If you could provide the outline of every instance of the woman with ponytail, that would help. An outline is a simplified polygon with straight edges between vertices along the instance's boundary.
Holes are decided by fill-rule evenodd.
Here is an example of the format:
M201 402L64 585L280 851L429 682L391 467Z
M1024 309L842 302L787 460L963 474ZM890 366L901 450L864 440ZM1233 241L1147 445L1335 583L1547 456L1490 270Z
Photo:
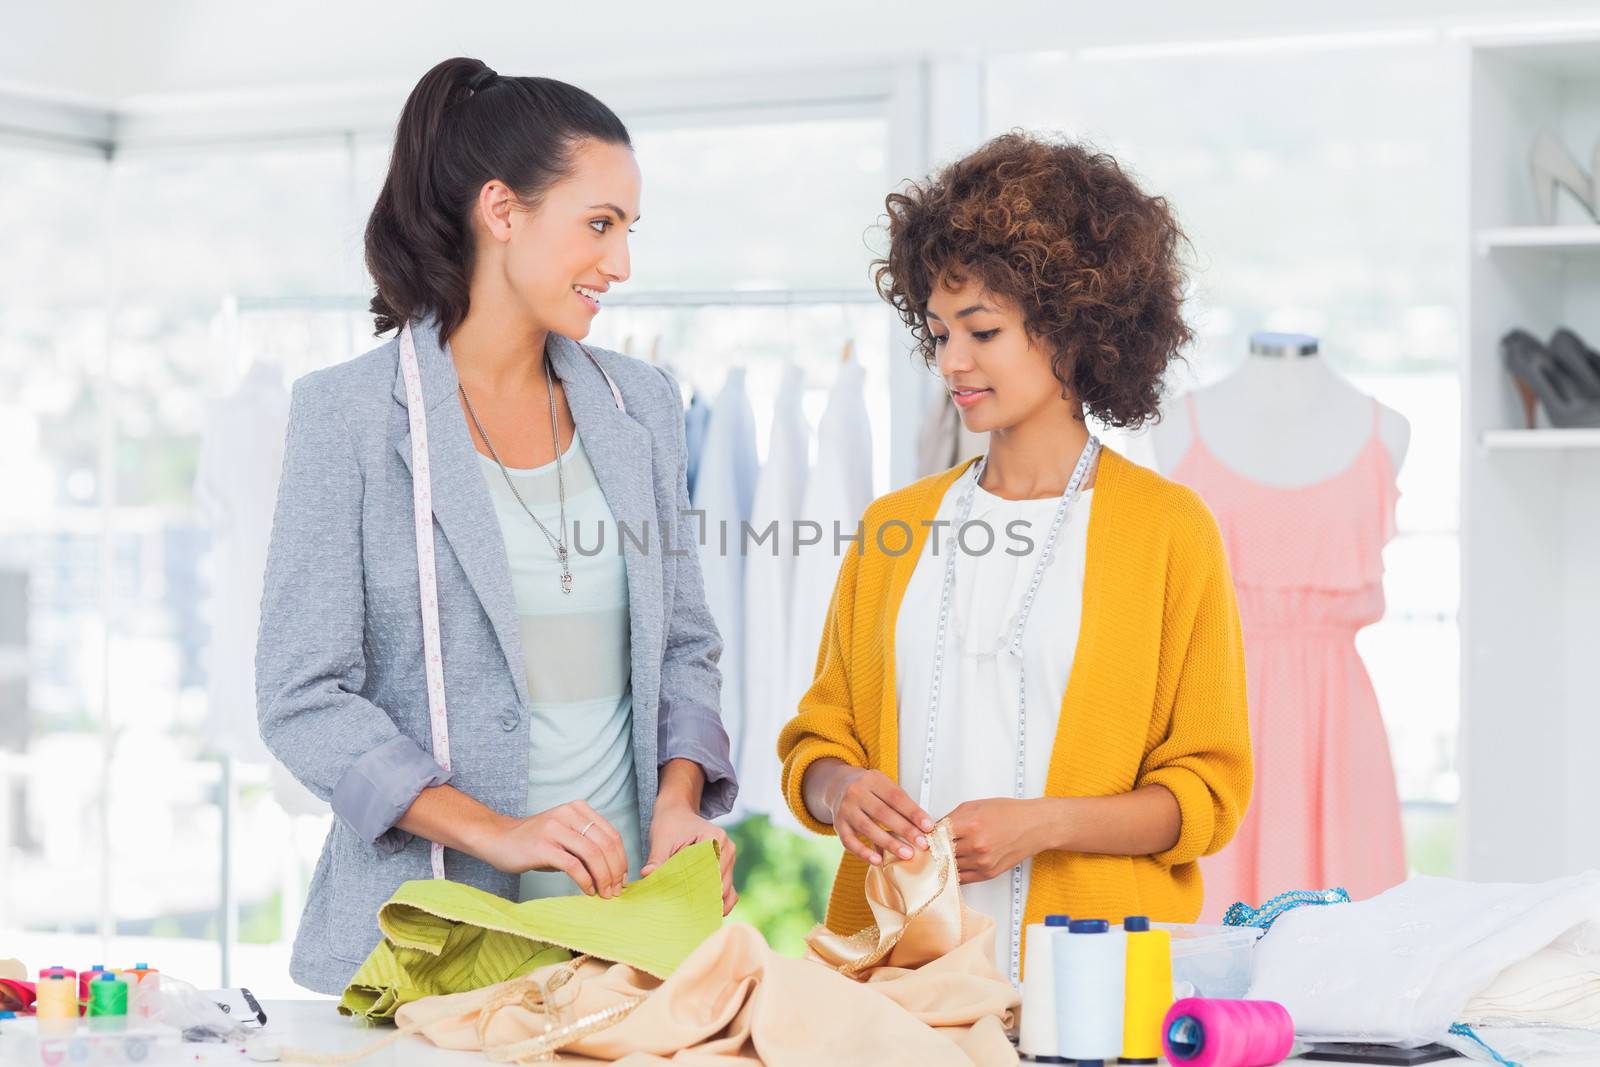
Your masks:
M404 103L388 173L364 235L376 333L396 336L364 355L296 382L267 569L257 656L258 719L267 747L336 814L313 878L290 965L296 982L323 993L339 993L378 940L375 911L404 880L443 876L516 900L578 891L610 897L684 846L711 838L721 842L725 912L733 906L731 841L709 820L730 810L737 790L719 710L719 637L706 607L687 503L684 427L677 383L651 365L582 344L609 288L629 278L628 228L639 219L640 176L625 125L590 93L548 78L502 77L475 59L452 58L429 70Z

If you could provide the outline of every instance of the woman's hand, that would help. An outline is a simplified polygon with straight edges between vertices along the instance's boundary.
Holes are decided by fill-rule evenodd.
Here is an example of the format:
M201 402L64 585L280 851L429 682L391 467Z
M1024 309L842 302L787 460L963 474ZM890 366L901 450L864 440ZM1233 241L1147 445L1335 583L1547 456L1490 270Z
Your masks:
M1007 798L992 798L965 802L957 806L948 816L961 884L980 882L994 878L1046 848L1035 839L1042 820L1028 810L1032 801Z
M731 912L739 897L733 887L735 845L724 830L699 816L697 811L685 804L670 803L663 807L658 801L652 820L649 856L640 874L647 875L681 849L701 841L714 840L718 842L723 890L723 907L725 916Z
M519 874L531 870L560 870L572 878L586 894L614 898L626 883L628 864L625 848L619 832L586 802L579 799L522 819L514 819L486 837L474 854L504 873Z
M882 772L858 768L846 768L842 763L831 781L824 800L842 844L850 851L872 865L883 863L883 851L892 852L903 860L912 858L912 845L920 849L929 847L925 834L932 831L935 822L904 790Z

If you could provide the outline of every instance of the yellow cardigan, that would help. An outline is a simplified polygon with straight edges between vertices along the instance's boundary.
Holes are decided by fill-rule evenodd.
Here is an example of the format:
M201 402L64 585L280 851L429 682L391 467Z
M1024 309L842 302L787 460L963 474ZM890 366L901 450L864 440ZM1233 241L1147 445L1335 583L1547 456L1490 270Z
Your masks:
M1179 840L1165 853L1134 857L1047 851L1035 857L1024 922L1032 925L1051 913L1115 921L1139 913L1160 921L1193 922L1201 908L1202 884L1197 859L1221 849L1233 835L1249 800L1253 777L1243 646L1233 586L1216 520L1193 492L1105 448L1101 456L1091 504L1080 633L1048 769L1045 796L1106 797L1156 783L1172 792L1182 813ZM848 548L837 580L811 686L778 740L785 797L796 816L815 833L832 833L807 810L800 787L807 768L829 756L900 779L893 648L900 602L944 493L971 461L877 499L866 511L860 545ZM834 880L826 921L838 933L852 934L872 923L864 895L865 863L847 850Z

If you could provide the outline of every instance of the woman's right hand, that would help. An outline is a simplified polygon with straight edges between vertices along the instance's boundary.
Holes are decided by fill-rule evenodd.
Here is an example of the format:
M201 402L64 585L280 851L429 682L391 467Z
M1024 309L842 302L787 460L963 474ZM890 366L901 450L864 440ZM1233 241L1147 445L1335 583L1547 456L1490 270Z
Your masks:
M559 870L569 875L586 894L608 898L616 896L627 882L628 860L622 838L616 829L585 802L579 799L521 819L513 819L489 834L476 854L503 873L518 874L531 870Z
M845 766L841 764L825 795L825 801L833 816L832 822L843 846L872 865L881 865L886 850L906 860L912 857L911 844L922 850L929 847L925 835L933 830L934 821L898 784L880 771Z

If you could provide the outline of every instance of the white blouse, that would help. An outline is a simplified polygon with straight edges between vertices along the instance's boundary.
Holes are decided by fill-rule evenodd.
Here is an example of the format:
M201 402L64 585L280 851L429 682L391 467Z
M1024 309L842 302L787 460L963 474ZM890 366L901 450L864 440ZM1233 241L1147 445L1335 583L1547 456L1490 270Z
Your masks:
M573 585L571 594L561 592L559 560L547 539L517 501L495 461L480 454L481 465L506 544L518 614L530 700L529 815L575 800L585 800L620 832L626 848L630 880L636 879L644 860L632 743L632 704L628 585L617 525L576 432L561 460L566 489L567 542ZM562 530L555 460L534 469L507 468L524 502L554 535ZM575 894L581 890L567 874L557 871L530 871L521 875L520 900Z
M965 487L973 483L976 464L945 493L936 517L947 525L931 528L899 609L895 632L900 784L918 800L926 745L934 647L947 552L958 549L947 630L941 703L927 811L937 821L964 801L1014 796L1020 671L1016 659L1005 651L1060 498L1008 501L976 486L967 534L958 545L951 528ZM1024 792L1029 797L1043 796L1060 710L1074 658L1080 625L1088 527L1093 489L1081 491L1058 536L1053 559L1044 573L1023 638L1028 681ZM1002 974L1010 972L1010 870L988 881L962 886L964 902L996 921L995 961ZM1032 859L1023 862L1024 890L1031 876Z

